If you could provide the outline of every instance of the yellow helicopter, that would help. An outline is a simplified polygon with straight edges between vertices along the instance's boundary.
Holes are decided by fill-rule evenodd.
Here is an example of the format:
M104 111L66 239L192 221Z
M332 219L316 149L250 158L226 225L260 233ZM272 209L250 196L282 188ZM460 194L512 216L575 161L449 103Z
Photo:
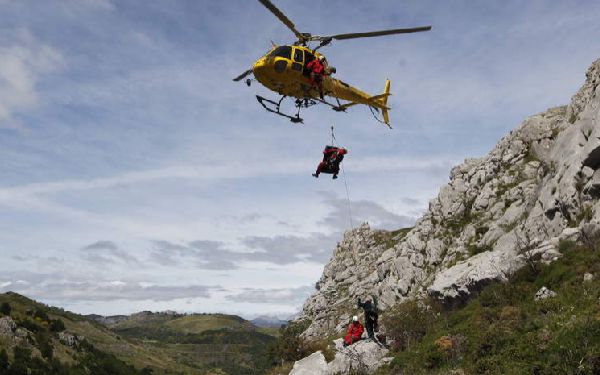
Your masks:
M240 81L252 73L256 80L269 89L280 94L281 98L277 101L272 100L256 95L258 102L268 111L290 119L293 123L303 123L299 110L318 104L325 104L337 111L343 111L352 106L359 104L367 105L373 111L381 111L383 118L382 122L390 127L387 101L390 94L390 80L386 80L383 93L378 95L370 95L330 75L335 73L335 68L329 66L325 57L316 50L329 44L334 40L341 40L428 31L432 26L398 29L393 29L369 32L340 34L325 36L312 35L308 33L300 33L292 22L269 0L258 0L292 31L298 39L294 44L278 46L274 44L270 51L254 63L253 67L232 80ZM315 80L311 78L311 69L306 67L313 59L319 59L326 68L319 85L315 85ZM295 98L295 106L298 110L295 115L286 114L280 111L282 101L287 97ZM324 100L323 95L333 97L336 102L332 103ZM313 49L308 47L308 42L317 42L320 44ZM250 86L252 79L246 79L246 84ZM340 100L347 101L343 104Z

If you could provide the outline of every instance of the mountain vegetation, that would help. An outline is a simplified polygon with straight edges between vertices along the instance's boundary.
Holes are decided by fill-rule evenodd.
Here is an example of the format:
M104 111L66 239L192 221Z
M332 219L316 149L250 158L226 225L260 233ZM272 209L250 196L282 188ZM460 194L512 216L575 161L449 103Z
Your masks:
M255 326L239 317L220 314L183 314L142 312L128 316L106 317L95 315L86 317L36 302L18 294L9 292L0 296L0 374L18 375L33 374L98 374L102 375L141 374L262 374L270 365L267 349L270 343L276 341L274 337L258 330Z
M489 285L465 304L447 309L436 300L412 301L400 304L386 313L384 320L388 336L393 339L393 361L388 367L380 369L379 374L446 374L451 372L473 374L600 374L600 279L584 275L600 275L600 242L596 240L593 244L576 245L568 241L561 243L562 258L550 264L540 264L536 268L524 267L513 275L507 283L495 282ZM553 297L536 300L535 295L544 286L556 293Z
M555 262L522 268L504 282L492 282L464 303L447 305L434 298L414 299L398 304L384 313L381 318L390 350L387 356L394 359L388 364L378 368L375 375L400 375L485 374L489 375L522 374L593 375L600 373L600 278L592 275L600 275L600 234L594 234L591 239L579 244L564 240L560 245L562 257ZM282 361L270 371L272 375L289 373L294 362L320 349L328 363L333 359L331 340L342 337L343 333L321 340L307 339L302 336L303 328L308 327L309 321L297 321L284 329L273 354ZM536 297L536 293L544 287L554 292L547 298ZM353 370L353 374L367 373ZM360 358L349 358L357 363Z

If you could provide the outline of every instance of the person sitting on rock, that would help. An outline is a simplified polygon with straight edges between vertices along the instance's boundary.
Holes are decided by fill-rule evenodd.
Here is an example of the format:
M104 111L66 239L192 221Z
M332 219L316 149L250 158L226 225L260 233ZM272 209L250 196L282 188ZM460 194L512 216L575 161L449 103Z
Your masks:
M347 149L340 147L331 146L327 145L323 151L323 160L319 164L316 171L313 175L317 179L320 173L324 173L333 174L333 179L337 179L340 168L340 163L344 160L344 155L348 153Z
M378 319L377 304L375 299L373 298L374 303L373 304L369 298L363 303L359 297L358 302L358 307L363 309L364 313L365 324L369 340L375 340L374 332L378 330Z
M347 334L344 338L344 346L352 345L354 343L360 340L362 335L364 331L364 328L358 319L358 316L353 316L352 322L348 327Z

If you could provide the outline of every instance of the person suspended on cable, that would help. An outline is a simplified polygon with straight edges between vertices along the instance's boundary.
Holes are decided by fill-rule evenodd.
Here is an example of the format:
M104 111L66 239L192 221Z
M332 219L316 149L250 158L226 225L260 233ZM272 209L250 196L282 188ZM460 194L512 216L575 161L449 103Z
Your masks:
M327 145L323 151L323 160L319 164L315 173L311 175L318 179L320 173L333 174L333 179L337 179L340 168L340 163L344 160L344 155L348 153L347 149L340 147L331 146Z

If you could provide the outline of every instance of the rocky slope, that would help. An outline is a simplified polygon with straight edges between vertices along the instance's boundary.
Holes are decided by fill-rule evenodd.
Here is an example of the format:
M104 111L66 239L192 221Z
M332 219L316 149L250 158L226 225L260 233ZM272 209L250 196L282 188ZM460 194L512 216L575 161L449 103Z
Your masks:
M366 224L347 233L336 249L317 284L317 291L306 301L301 318L311 319L311 325L304 334L308 337L320 337L332 332L340 332L356 309L356 299L374 295L378 300L380 309L384 310L407 298L429 295L450 303L464 298L492 280L502 280L530 261L551 261L559 258L558 243L564 239L581 239L600 226L600 120L600 63L599 59L588 69L586 81L568 106L553 108L529 118L518 128L503 138L486 157L468 160L451 170L449 182L430 203L428 211L420 218L412 229L389 232L372 230Z

